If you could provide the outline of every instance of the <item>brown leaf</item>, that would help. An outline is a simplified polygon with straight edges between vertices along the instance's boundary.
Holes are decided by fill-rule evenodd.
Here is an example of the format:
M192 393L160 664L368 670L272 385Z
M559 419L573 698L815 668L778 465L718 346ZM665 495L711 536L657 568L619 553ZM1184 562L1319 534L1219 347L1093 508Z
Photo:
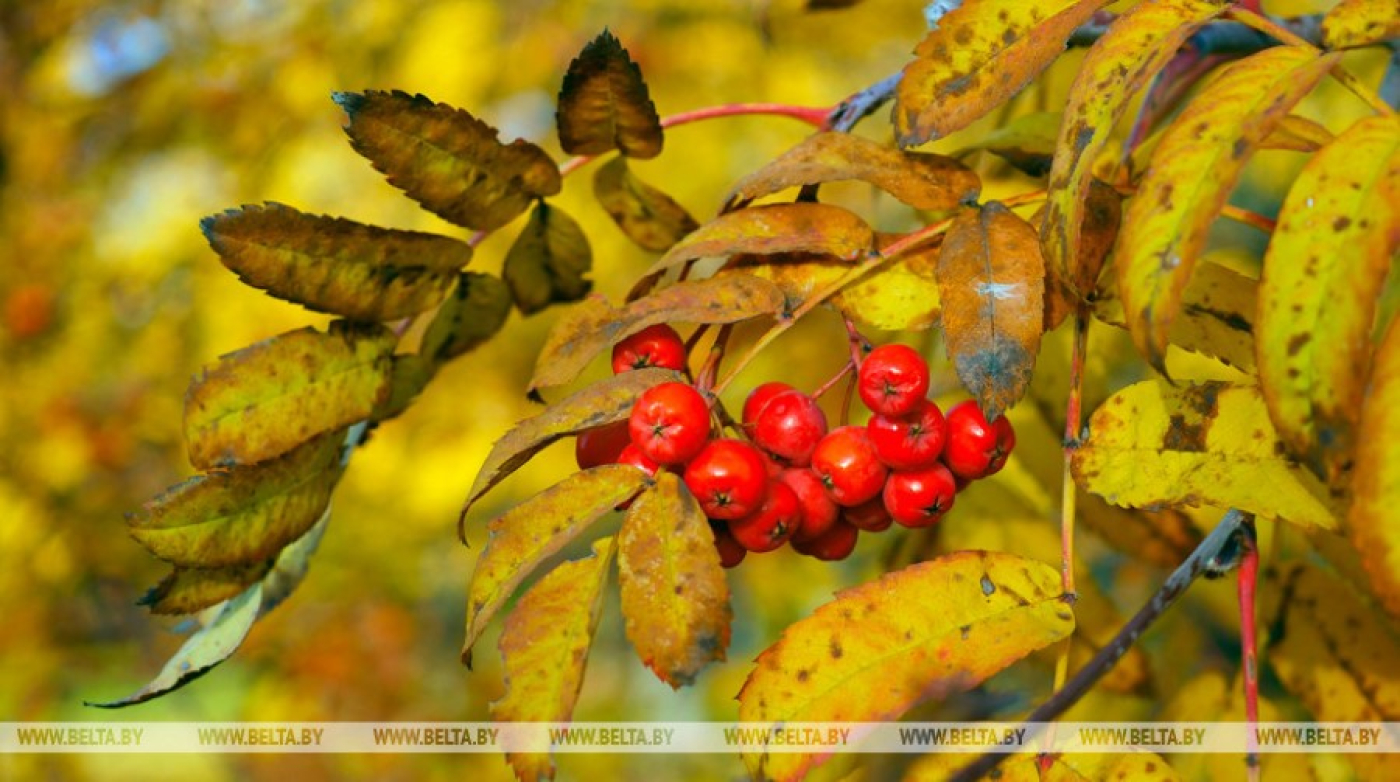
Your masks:
M599 168L594 179L594 193L599 203L624 233L635 243L644 249L656 252L664 252L687 234L696 229L699 224L684 208L669 196L637 178L630 170L625 157L617 156Z
M1094 290L1104 264L1116 240L1121 221L1122 196L1111 187L1098 180L1092 180L1083 208L1077 214L1082 215L1083 223L1077 233L1078 259L1069 269L1076 275L1072 280L1060 276L1065 271L1047 262L1045 331L1052 330L1077 309L1078 303L1085 300ZM1034 217L1031 222L1035 227L1044 225ZM1041 250L1045 249L1043 229Z
M865 257L874 247L874 232L867 223L853 212L838 206L819 203L796 203L764 205L746 208L723 215L701 226L673 247L647 271L647 275L655 275L680 264L701 258L745 253L761 255L800 252L828 255L841 260L855 260Z
M640 70L617 39L607 29L589 42L569 66L559 96L556 117L561 145L566 153L578 155L597 155L617 148L624 155L640 159L656 157L663 148L663 129Z
M943 302L942 320L950 358L954 361L959 377L990 419L998 416L1025 395L1038 352L1044 321L1044 265L1035 228L996 201L965 211L955 219L944 240L936 275Z
M659 383L684 380L679 372L657 368L649 368L624 373L595 383L549 406L540 414L520 422L495 443L478 473L464 504L459 521L459 536L465 539L462 526L467 512L473 503L498 482L529 461L537 452L561 437L627 419L638 395Z
M980 189L980 181L975 173L954 159L935 154L903 152L848 133L818 132L739 182L726 199L726 211L745 205L757 198L792 187L836 181L859 180L875 186L916 209L938 212L952 211L960 204L975 199Z
M586 236L576 222L562 211L541 201L506 256L502 275L522 313L532 315L553 303L577 301L589 292L592 283L584 278L591 267L592 255Z
M984 0L980 2L967 2L945 14L914 51L917 58L906 67L897 89L894 113L895 130L901 146L915 146L947 135L972 123L1013 96L1063 52L1068 36L1104 4L1106 0L1046 0L1029 4L1020 0Z
M749 275L731 274L705 280L680 282L616 309L600 296L590 297L571 309L556 322L537 358L530 389L562 384L574 379L594 357L625 337L658 323L732 323L766 315L775 316L784 310L783 292L769 282Z
M322 433L365 420L388 395L392 355L397 339L391 331L377 324L353 324L337 320L325 334L309 327L289 332L223 356L193 380L185 400L184 425L190 460L196 468L204 469L260 462L280 455Z
M698 673L713 660L724 660L730 637L731 614L727 583L709 524L698 503L675 474L663 470L656 475L656 485L633 502L619 534L619 579L626 634L649 669L674 688L691 684Z
M461 274L455 291L442 305L425 331L420 348L420 353L437 361L444 362L470 351L494 335L503 325L509 314L512 302L509 290L502 280L489 274L468 272Z
M496 130L463 110L434 102L421 95L370 90L364 93L337 92L332 97L349 115L348 133L353 148L364 156L396 186L428 210L459 226L488 231L502 226L523 212L533 199L558 194L563 183L556 164L540 147L519 138L507 146L499 142Z
M233 598L264 577L272 567L271 559L260 562L220 568L192 568L176 566L170 574L138 600L138 604L148 606L151 613L160 615L190 614Z

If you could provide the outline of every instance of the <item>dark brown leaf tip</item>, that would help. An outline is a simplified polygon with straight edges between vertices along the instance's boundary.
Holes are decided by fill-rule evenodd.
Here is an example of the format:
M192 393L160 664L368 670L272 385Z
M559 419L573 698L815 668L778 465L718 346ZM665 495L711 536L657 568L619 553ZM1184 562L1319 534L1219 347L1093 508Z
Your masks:
M560 91L556 119L561 146L569 154L596 155L617 149L624 155L640 159L648 159L660 154L663 144L663 128L640 70L620 42L609 30L605 30L587 44L569 66Z

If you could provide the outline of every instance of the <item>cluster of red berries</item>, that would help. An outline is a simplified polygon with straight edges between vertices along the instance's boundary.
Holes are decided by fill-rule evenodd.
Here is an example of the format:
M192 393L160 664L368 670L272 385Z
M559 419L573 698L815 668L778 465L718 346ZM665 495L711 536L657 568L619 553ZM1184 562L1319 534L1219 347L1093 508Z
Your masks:
M710 405L700 391L688 383L672 382L653 387L638 397L628 421L586 432L578 437L576 455L581 468L608 463L629 463L653 475L662 468L678 472L710 520L723 565L735 567L749 552L768 552L790 542L794 550L825 560L841 560L853 551L859 531L879 532L896 523L906 527L929 527L951 508L956 493L970 481L999 472L1016 441L1013 429L1004 416L989 424L973 400L958 403L945 414L928 398L929 368L919 353L902 344L876 347L861 363L856 380L859 395L872 414L866 426L841 426L829 431L826 417L813 397L778 381L755 387L744 404L741 425L749 440L712 437ZM685 346L673 329L663 325L649 328L619 342L612 353L614 372L653 366L681 369L685 361Z

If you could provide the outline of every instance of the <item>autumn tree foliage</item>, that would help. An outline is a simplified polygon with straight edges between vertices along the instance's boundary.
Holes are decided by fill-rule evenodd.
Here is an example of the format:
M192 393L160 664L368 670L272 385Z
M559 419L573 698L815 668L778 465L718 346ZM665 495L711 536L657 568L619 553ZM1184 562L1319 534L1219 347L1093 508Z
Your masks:
M836 313L830 342L850 359L816 394L839 424L862 423L850 389L874 345L895 342L942 345L957 385L932 392L1016 423L1015 496L1055 496L1056 527L1027 500L988 500L993 488L970 489L942 522L903 535L878 579L851 586L767 643L738 694L740 720L761 722L882 721L929 709L1036 654L1053 662L1040 702L990 708L977 716L1055 720L1091 687L1140 692L1152 666L1173 664L1136 641L1197 576L1239 573L1239 681L1203 679L1152 717L1255 718L1285 699L1321 721L1398 721L1400 538L1387 511L1400 501L1400 451L1393 445L1400 365L1391 264L1400 240L1400 125L1395 64L1379 90L1360 82L1341 62L1344 49L1396 46L1400 12L1386 4L1345 0L1324 17L1271 18L1251 3L1152 0L1106 10L1104 0L967 0L935 18L904 70L828 107L733 103L660 118L638 64L607 30L590 40L563 74L556 119L562 163L529 139L508 142L469 110L400 91L337 92L351 146L420 207L465 230L462 238L369 225L269 202L210 215L200 225L218 259L248 285L338 320L282 334L218 358L188 388L183 423L196 476L163 492L130 518L131 535L172 570L143 600L155 614L199 614L201 625L153 681L111 708L163 696L228 658L260 617L292 595L329 523L331 498L349 460L413 403L445 364L492 339L508 340L510 311L552 319L527 389L543 407L505 432L477 471L456 523L490 530L466 590L464 662L496 621L507 685L491 712L500 721L569 721L604 601L617 599L640 662L677 689L725 658L737 616L712 525L682 476L613 462L581 469L494 519L474 512L480 499L549 445L627 422L640 395L667 382L693 385L711 407L714 431L744 442L754 433L730 408L743 398L740 373L813 314ZM714 196L718 216L701 221L633 167L668 151L669 128L745 114L809 123L811 135ZM590 168L595 199L629 239L657 256L620 301L590 293L593 256L586 231L552 199ZM1076 548L1082 523L1101 552L1175 570L1140 615L1125 621L1105 598ZM1069 48L1083 54L1063 109L1013 117L955 156L924 147L1004 109ZM1275 218L1229 201L1252 156L1282 149L1305 159ZM681 331L688 360L581 380L620 341L663 323ZM1267 237L1254 268L1220 264L1207 253L1211 229L1228 220ZM1351 90L1370 115L1344 124L1295 112L1301 101L1328 80ZM900 205L904 228L891 230L853 204L823 198L837 182L859 182ZM742 757L755 778L797 779L827 759L816 753L758 751ZM1104 779L1144 761L1014 757L1010 765ZM1023 173L1024 189L989 198L971 158L994 154ZM469 269L474 247L499 232L514 235L500 276ZM554 761L540 752L509 757L520 779L552 776ZM930 755L907 772L935 779L966 759ZM1353 756L1360 776L1381 775L1389 759Z

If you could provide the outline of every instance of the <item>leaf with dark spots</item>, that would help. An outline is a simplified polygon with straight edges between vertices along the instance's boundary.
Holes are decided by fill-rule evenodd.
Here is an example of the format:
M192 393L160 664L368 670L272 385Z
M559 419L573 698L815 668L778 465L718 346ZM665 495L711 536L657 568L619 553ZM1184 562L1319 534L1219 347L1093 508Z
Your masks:
M618 536L621 603L627 636L644 663L663 681L675 688L692 683L700 671L711 662L724 659L730 636L731 613L727 583L709 523L696 500L677 475L663 470L656 475L656 485L632 503Z
M668 369L649 368L620 374L589 386L551 405L538 415L520 422L495 443L479 471L464 503L459 522L459 537L465 539L463 525L467 511L486 491L527 462L538 452L561 437L627 419L637 397L650 387L664 382L684 380L680 373Z
M623 232L635 243L644 249L656 252L664 252L700 225L686 209L666 194L637 178L631 171L624 157L619 156L600 167L595 175L593 183L595 198Z
M400 92L368 91L362 94L341 92L332 97L349 114L347 130L353 148L368 159L393 184L430 211L455 224L483 231L499 228L523 212L533 200L558 193L563 185L557 165L540 147L519 138L507 146L498 141L496 130L463 110Z
M1353 500L1348 516L1347 531L1364 564L1371 589L1392 616L1400 618L1400 525L1395 524L1395 512L1400 506L1400 451L1395 445L1400 439L1400 319L1392 321L1376 352L1377 359L1358 421L1358 430L1367 434L1357 444L1353 482Z
M1255 367L1255 317L1259 282L1219 264L1208 260L1199 264L1184 294L1181 314L1172 324L1168 343L1186 350L1207 355L1247 372ZM1121 305L1113 291L1109 290L1095 302L1095 314L1100 320L1115 326L1126 327Z
M518 586L543 562L586 531L594 522L645 487L649 480L644 471L627 464L611 464L578 472L516 506L487 525L490 536L475 565L467 590L466 635L462 653L462 660L470 666L472 648L491 619L513 594Z
M616 149L628 156L642 159L653 158L661 152L664 139L662 126L639 68L615 36L606 29L584 47L571 63L565 75L559 96L556 118L561 146L566 153L577 155L597 155Z
M1035 228L996 201L983 207L967 209L955 219L944 239L936 274L942 302L942 320L948 351L960 379L990 418L995 418L1020 400L1029 385L1044 325L1044 264Z
M579 225L564 212L541 201L532 212L530 219L508 252L503 266L502 277L509 287L517 307L525 314L535 313L554 303L577 301L587 294L592 284L584 277L591 270L592 252L586 236Z
M262 579L273 566L269 559L261 562L217 568L193 568L176 566L170 574L138 600L138 604L147 606L152 614L163 615L190 614L231 599Z
M1328 49L1340 49L1357 47L1380 43L1392 39L1400 38L1400 11L1382 1L1372 0L1340 0L1324 17L1321 26L1322 42Z

